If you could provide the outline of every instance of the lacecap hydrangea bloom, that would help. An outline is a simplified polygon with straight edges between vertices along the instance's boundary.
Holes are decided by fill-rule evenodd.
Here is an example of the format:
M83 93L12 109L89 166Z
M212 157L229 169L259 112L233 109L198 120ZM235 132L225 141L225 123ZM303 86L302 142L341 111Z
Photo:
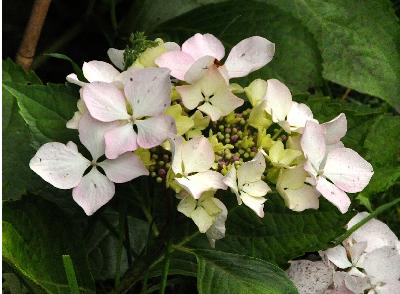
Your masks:
M42 145L30 162L30 167L46 181L60 189L71 189L74 200L90 216L111 199L115 192L114 183L127 182L141 176L150 176L158 183L174 190L179 201L177 210L192 219L201 233L206 233L212 245L225 234L225 223L228 213L221 190L230 190L240 205L244 204L261 218L268 210L268 194L275 190L282 196L288 208L293 210L318 209L320 196L324 197L345 214L351 203L347 194L361 191L369 182L373 174L372 166L354 151L345 147L341 141L347 130L346 116L342 114L326 123L318 122L307 105L293 101L289 88L277 79L256 79L245 87L229 81L234 78L243 77L267 65L273 58L276 46L265 38L254 36L241 41L231 49L226 59L224 46L214 35L197 33L180 45L158 39L149 42L142 34L134 34L125 50L110 48L108 54L113 65L102 61L85 62L82 69L85 80L79 80L76 74L69 74L66 80L81 87L76 113L67 124L67 128L76 129L79 140L90 152L92 159L85 159L73 142L53 142Z
M298 288L300 294L310 294L319 293L323 294L336 293L347 293L390 294L397 293L400 288L400 242L396 236L387 225L377 219L372 219L354 232L338 246L320 252L322 259L321 261L298 260L291 262L291 266L288 271L288 274ZM350 229L369 215L365 212L361 212L351 219L346 228Z

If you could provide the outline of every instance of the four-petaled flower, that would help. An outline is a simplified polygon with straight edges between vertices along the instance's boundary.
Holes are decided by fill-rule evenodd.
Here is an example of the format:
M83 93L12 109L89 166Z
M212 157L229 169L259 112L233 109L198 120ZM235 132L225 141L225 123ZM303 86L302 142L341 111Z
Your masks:
M211 144L206 137L201 136L193 138L186 143L182 137L171 138L173 154L172 170L175 174L175 180L180 185L196 199L199 199L202 194L207 191L227 188L223 181L223 175L215 171L210 170L214 163L215 158L214 151Z
M212 121L216 121L221 117L227 115L235 109L243 105L244 101L233 94L229 89L229 85L215 66L210 66L203 77L191 85L176 86L176 89L182 98L182 102L187 109L191 110L196 108L199 110L209 115Z
M264 217L264 203L266 200L264 197L271 189L261 178L265 170L266 166L264 157L262 153L258 152L254 159L244 163L236 170L235 166L233 165L224 179L224 183L231 188L231 189L236 195L239 204L243 203L250 208L260 217Z
M170 92L171 86L169 76L169 70L160 68L147 68L132 71L124 87L123 91L112 84L101 82L95 82L85 85L82 89L82 97L92 117L103 122L118 122L116 126L105 133L105 140L106 146L105 153L108 158L113 159L128 151L135 151L138 147L147 148L151 148L159 145L171 136L177 133L174 120L163 112L170 104ZM137 128L137 133L134 129L135 125Z
M76 203L81 206L87 215L91 215L114 197L115 189L114 183L124 183L143 175L148 175L149 173L139 158L133 152L128 152L113 160L107 159L98 163L98 159L104 154L104 133L112 127L112 124L105 124L95 120L86 113L81 119L79 125L79 136L82 143L89 151L92 157L92 162L84 157L78 151L77 145L71 141L66 144L55 142L47 143L41 146L30 162L30 168L46 181L59 189L69 189L73 188L72 195ZM98 167L102 168L106 174L104 176L98 169ZM90 170L87 174L83 175L89 168Z
M373 169L370 163L363 159L358 153L351 149L340 146L340 139L346 132L346 128L342 123L342 119L338 119L327 125L320 125L313 121L307 121L301 140L301 145L305 156L307 160L304 167L307 172L311 175L310 181L325 198L336 206L343 213L347 212L350 205L350 199L345 192L355 193L363 190L370 180L373 174Z
M181 50L172 51L165 53L156 59L156 64L161 67L169 68L173 77L191 83L200 78L205 70L217 60L217 63L222 60L225 54L225 49L221 41L211 34L201 34L197 33L182 44ZM220 67L227 79L238 77L243 77L256 70L264 66L271 61L275 52L275 45L266 39L258 36L254 36L241 41L233 47L228 56L224 65Z

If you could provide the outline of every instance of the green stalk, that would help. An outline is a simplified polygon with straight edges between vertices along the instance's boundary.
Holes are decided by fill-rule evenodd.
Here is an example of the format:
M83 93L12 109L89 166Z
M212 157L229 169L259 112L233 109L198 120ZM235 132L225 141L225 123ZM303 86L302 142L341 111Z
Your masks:
M71 294L79 294L79 289L77 280L75 272L72 261L69 255L62 255L64 267L66 273L67 279Z
M338 237L333 241L335 245L339 245L341 243L346 239L354 232L365 224L370 220L385 211L399 203L400 203L400 197L388 203L381 205L366 217L358 223L352 227L340 236Z

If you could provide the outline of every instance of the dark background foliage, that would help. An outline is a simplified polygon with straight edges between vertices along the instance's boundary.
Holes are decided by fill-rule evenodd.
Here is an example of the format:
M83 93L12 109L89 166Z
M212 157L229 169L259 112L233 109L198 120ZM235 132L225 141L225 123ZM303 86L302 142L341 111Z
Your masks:
M152 38L162 37L166 40L183 41L195 32L210 32L221 38L228 49L243 38L256 34L269 38L277 44L277 53L273 62L263 69L253 74L252 78L279 78L288 83L297 100L309 104L318 120L327 121L344 111L350 123L345 145L356 150L374 165L375 175L366 190L353 197L353 209L370 211L399 197L400 159L400 119L395 109L400 105L400 43L398 18L400 11L400 1L372 0L363 2L339 0L312 1L278 0L243 1L196 0L99 0L73 1L53 0L39 42L33 68L36 74L24 72L9 60L3 63L3 246L5 291L13 293L29 292L69 293L61 255L71 255L82 292L108 293L121 280L121 286L128 286L132 276L139 281L130 291L138 294L148 278L148 289L157 291L164 271L163 251L169 242L179 243L186 239L185 245L195 250L197 260L191 255L173 252L170 257L168 289L171 293L194 293L196 288L196 273L201 294L218 275L211 277L206 269L218 269L232 262L248 264L261 270L267 261L285 268L289 259L298 258L332 245L332 240L343 232L343 226L355 211L343 216L328 203L322 202L320 210L295 213L287 210L278 196L273 194L266 207L266 217L260 221L244 206L229 212L226 239L217 242L217 252L210 250L205 236L193 235L196 229L190 221L175 212L174 196L162 197L165 191L145 188L155 186L146 179L118 186L116 196L108 205L88 219L74 203L69 192L52 188L29 170L28 162L40 144L49 141L65 141L76 138L76 134L65 129L64 125L75 110L78 96L77 87L64 85L66 75L73 71L69 62L44 55L55 52L65 54L81 66L85 60L107 60L106 52L109 47L124 48L131 31L143 31ZM34 1L22 0L4 0L3 5L3 60L15 57ZM400 206L379 216L400 236ZM169 225L173 220L178 225L171 239ZM152 237L156 226L162 232L158 238ZM246 260L231 253L248 255ZM240 79L244 86L250 80ZM216 267L215 256L220 257Z

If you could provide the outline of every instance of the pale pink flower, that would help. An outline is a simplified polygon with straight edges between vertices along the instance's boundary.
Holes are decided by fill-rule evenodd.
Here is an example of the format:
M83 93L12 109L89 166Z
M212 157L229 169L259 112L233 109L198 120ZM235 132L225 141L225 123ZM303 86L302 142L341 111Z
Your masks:
M103 82L110 83L116 81L121 72L114 68L111 64L101 61L93 60L95 61L84 62L82 69L84 76L89 83L94 82ZM66 79L68 82L79 85L79 86L83 86L88 83L79 80L76 74L72 73L67 76Z
M171 138L173 158L172 165L172 170L175 174L175 181L196 199L199 199L203 192L212 190L225 189L228 187L223 183L223 175L210 169L214 163L215 155L211 144L206 137L200 136L202 137L196 137L186 142L182 137Z
M197 81L190 85L177 86L176 89L182 98L182 102L187 109L192 110L196 108L209 116L213 122L222 117L227 115L235 109L243 105L244 101L233 94L230 90L228 83L214 65L211 65L207 70L205 74Z
M156 59L156 64L161 67L168 67L171 71L171 75L177 79L184 80L191 83L200 77L203 69L214 63L215 60L221 61L225 54L225 49L221 41L211 34L203 34L197 33L182 44L181 50L167 52ZM274 44L264 38L258 36L254 36L241 41L233 47L228 56L222 70L228 78L242 77L264 66L271 61L274 54L275 48Z
M77 145L72 142L65 144L55 142L47 143L41 146L30 162L30 168L46 181L59 189L73 189L72 194L73 198L78 205L81 206L87 215L91 215L106 203L111 200L115 192L115 187L114 183L124 183L143 175L148 175L149 173L139 158L133 152L128 152L114 160L107 159L98 163L98 160L104 153L105 148L104 139L104 133L108 130L113 127L113 124L106 124L95 120L87 113L82 116L79 125L79 136L82 143L89 151L92 157L92 161L85 158L78 150ZM97 167L101 167L104 171L105 175L100 172ZM85 176L84 173L89 169L90 170Z
M325 198L336 206L343 213L347 212L350 205L350 199L345 192L353 193L362 191L368 184L373 174L373 169L370 163L363 159L358 153L353 150L342 146L340 139L346 132L346 127L343 118L344 115L341 115L326 125L320 125L313 121L307 121L301 140L301 145L305 156L307 160L304 168L311 176L310 181Z
M113 159L128 151L135 151L138 147L147 148L151 148L159 145L172 135L176 133L175 121L169 116L164 114L164 110L171 104L170 95L171 85L169 77L169 70L161 68L147 68L128 72L129 76L123 90L110 83L98 82L93 82L82 87L82 97L92 117L103 122L117 122L114 128L108 130L105 134L105 142L106 146L105 153L108 158ZM133 129L135 125L137 132Z

